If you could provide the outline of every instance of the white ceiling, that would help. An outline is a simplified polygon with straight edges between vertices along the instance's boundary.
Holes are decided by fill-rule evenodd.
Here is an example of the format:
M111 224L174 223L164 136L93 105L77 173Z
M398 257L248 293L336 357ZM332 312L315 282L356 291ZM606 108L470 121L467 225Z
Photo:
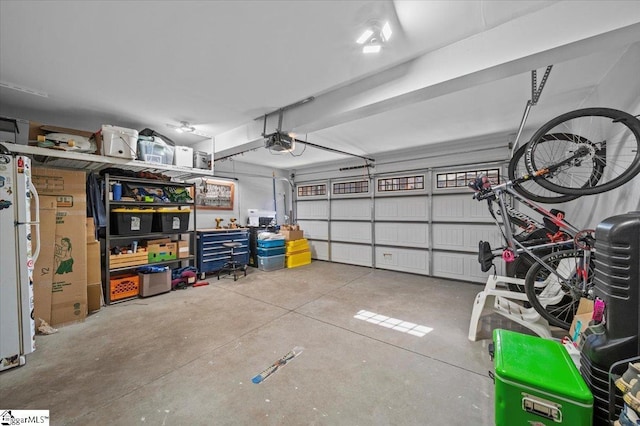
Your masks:
M201 146L202 137L176 134L167 125L187 121L201 132L214 136L217 158L246 151L232 159L290 170L347 157L315 149L298 144L297 155L274 155L262 147L263 116L313 95L314 101L284 111L282 130L297 132L299 139L372 158L388 151L489 135L513 135L517 130L526 102L531 96L531 70L538 69L538 82L547 64L555 65L541 98L527 125L533 129L557 114L584 106L585 101L616 63L640 64L640 2L634 1L132 1L0 1L0 82L47 93L47 98L0 87L0 114L86 130L96 130L104 123L139 129L150 127L182 144ZM354 42L371 19L391 22L394 35L379 55L365 56ZM277 128L278 113L268 116L267 133Z

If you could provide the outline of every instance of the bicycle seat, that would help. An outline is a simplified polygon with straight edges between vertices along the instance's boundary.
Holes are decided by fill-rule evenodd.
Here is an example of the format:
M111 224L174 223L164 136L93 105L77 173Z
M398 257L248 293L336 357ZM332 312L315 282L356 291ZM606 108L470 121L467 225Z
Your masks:
M494 256L491 250L490 243L485 241L480 241L479 244L478 262L480 263L482 272L486 272L490 270L493 265L493 260Z

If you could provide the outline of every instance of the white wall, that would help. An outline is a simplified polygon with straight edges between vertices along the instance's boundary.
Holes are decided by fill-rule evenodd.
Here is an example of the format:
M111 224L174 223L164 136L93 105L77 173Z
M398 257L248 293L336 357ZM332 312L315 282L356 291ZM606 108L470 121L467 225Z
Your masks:
M200 209L197 213L197 229L215 228L215 218L219 217L224 219L221 225L227 226L231 217L238 219L237 224L246 225L248 217L247 209L276 210L277 214L277 224L285 224L285 215L291 207L291 192L290 185L284 180L287 175L285 171L247 164L239 161L229 160L215 162L213 180L227 180L235 183L234 207L232 211L226 210L210 210ZM275 178L275 205L274 202L274 174Z
M634 115L640 114L640 80L637 75L640 68L640 43L636 43L630 47L628 52L621 59L618 63L614 64L604 80L595 88L584 102L584 107L593 107L598 106L619 109ZM640 176L636 176L633 180L619 188L602 194L582 197L567 204L565 208L570 222L579 227L594 229L598 223L611 216L640 210Z

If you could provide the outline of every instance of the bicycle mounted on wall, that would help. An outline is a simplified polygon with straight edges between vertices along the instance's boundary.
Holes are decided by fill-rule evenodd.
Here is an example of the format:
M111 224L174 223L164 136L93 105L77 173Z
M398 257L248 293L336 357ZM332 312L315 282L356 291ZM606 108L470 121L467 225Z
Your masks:
M527 144L516 149L508 167L509 181L493 186L483 175L468 185L476 191L474 199L487 201L489 210L507 245L499 250L492 250L487 242L480 242L478 259L484 272L490 270L494 257L501 256L507 262L516 262L516 272L525 275L524 290L515 284L511 290L525 292L529 301L536 311L551 324L568 330L581 297L592 298L595 231L577 229L565 219L563 212L554 209L548 210L534 203L563 203L585 195L599 194L618 187L634 178L640 171L640 120L626 112L607 108L587 108L566 113L554 118L539 129ZM544 217L542 223L510 205L508 195ZM519 234L514 233L515 226L524 231Z

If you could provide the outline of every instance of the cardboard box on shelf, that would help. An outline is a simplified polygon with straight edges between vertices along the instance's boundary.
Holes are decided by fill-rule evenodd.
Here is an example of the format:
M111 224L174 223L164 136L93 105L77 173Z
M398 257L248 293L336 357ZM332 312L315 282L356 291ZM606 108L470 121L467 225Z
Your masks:
M190 242L185 240L179 240L178 243L178 257L180 258L184 258L189 257L190 253Z
M148 240L146 242L147 246L151 245L162 244L170 243L171 242L171 238L162 238L158 239L154 239Z
M177 258L177 243L170 243L154 244L150 244L147 246L148 260L149 263L161 262L162 261L173 260Z
M33 167L32 180L41 196L54 196L56 200L56 217L52 272L53 270L51 305L51 322L52 326L83 320L87 314L87 275L86 226L78 226L78 223L86 223L86 192L85 185L86 177L84 171L73 171ZM51 234L51 225L46 226L41 225L41 234Z
M31 233L35 244L40 247L40 254L34 265L33 279L34 301L34 318L36 322L36 327L41 326L41 319L51 324L51 310L54 254L55 248L55 238L57 203L56 197L50 196L40 196L40 233L39 240L36 233ZM35 203L31 203L32 211L32 217L35 217Z
M101 153L102 140L100 132L94 132L49 125L44 125L40 123L32 121L29 124L29 135L28 139L30 143L35 143L39 136L45 136L50 133L61 133L82 136L95 141L97 150L96 153Z

